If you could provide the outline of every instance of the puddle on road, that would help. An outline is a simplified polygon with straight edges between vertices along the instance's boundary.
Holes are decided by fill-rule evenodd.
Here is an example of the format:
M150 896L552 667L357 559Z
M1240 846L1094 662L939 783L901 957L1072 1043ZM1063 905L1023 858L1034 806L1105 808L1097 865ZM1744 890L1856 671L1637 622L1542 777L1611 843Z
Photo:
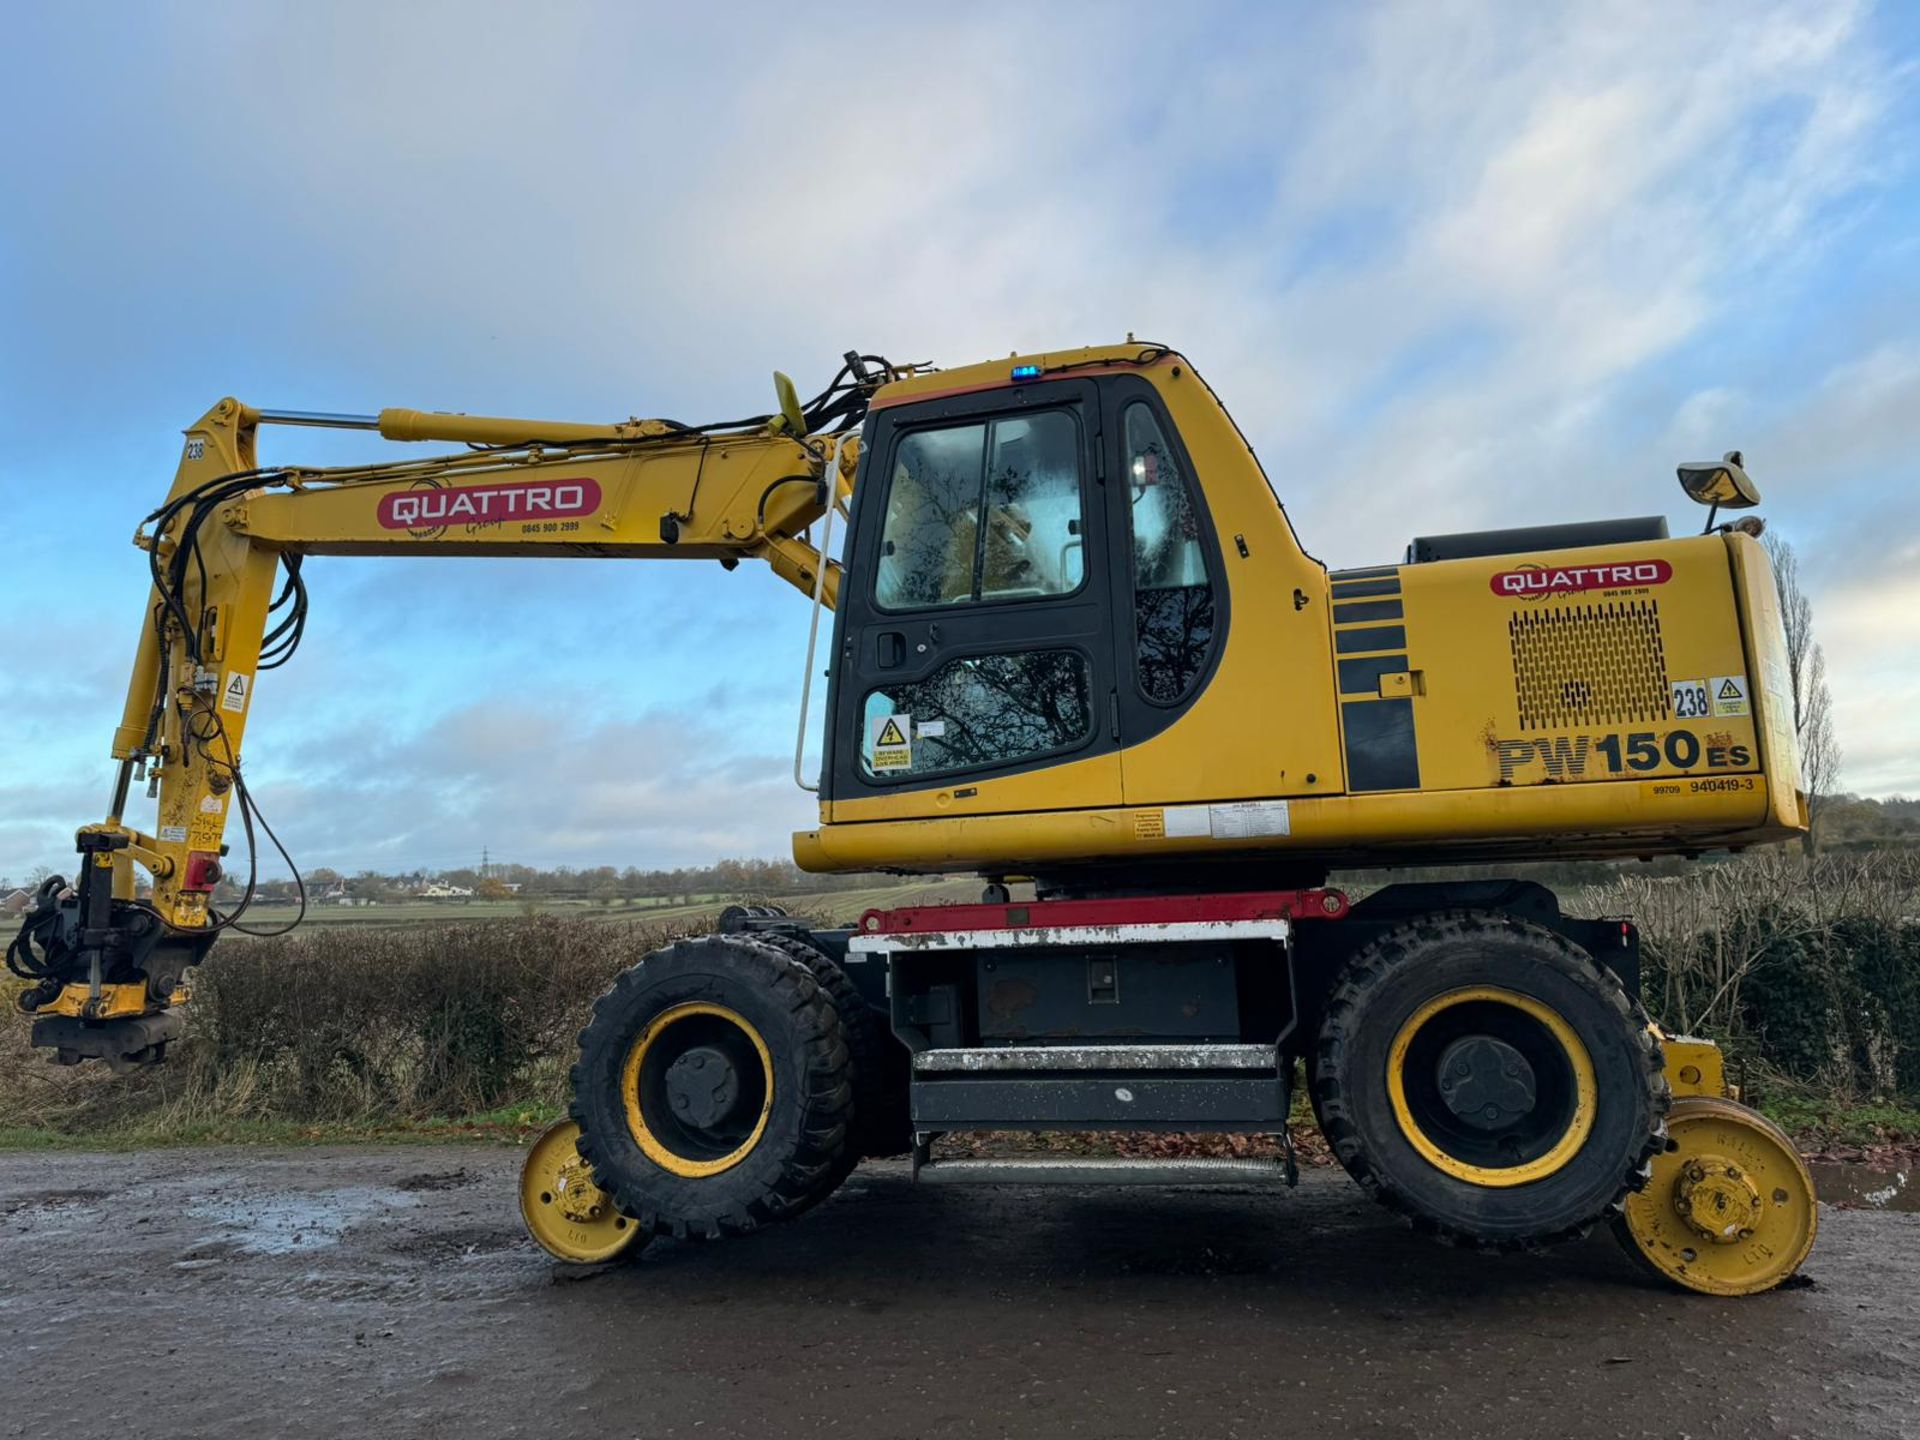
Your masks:
M188 1216L220 1225L225 1234L205 1237L200 1244L224 1240L240 1253L275 1255L336 1244L347 1229L390 1210L418 1208L422 1202L419 1196L389 1187L341 1187L310 1194L247 1194L197 1201L186 1208Z
M1848 1207L1920 1213L1920 1164L1896 1169L1881 1169L1856 1163L1836 1162L1812 1162L1810 1167L1821 1202Z

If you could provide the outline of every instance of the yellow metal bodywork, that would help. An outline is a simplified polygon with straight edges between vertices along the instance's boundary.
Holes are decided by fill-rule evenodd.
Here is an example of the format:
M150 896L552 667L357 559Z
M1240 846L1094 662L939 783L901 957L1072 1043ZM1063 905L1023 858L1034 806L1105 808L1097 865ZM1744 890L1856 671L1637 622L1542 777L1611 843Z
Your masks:
M52 1001L39 1007L34 1013L40 1016L64 1016L89 1019L107 1019L145 1014L151 1008L148 987L144 982L103 984L97 1002L86 983L67 983ZM171 1006L183 1005L188 997L186 990L182 988L173 991L166 1002Z
M1559 1013L1532 997L1499 987L1474 985L1435 996L1415 1011L1396 1033L1387 1061L1387 1086L1392 1109L1404 1139L1429 1163L1452 1177L1486 1188L1510 1188L1543 1179L1559 1171L1577 1154L1591 1131L1598 1105L1598 1089L1591 1057L1578 1035ZM1558 1043L1574 1076L1574 1108L1561 1135L1549 1150L1532 1160L1511 1166L1491 1167L1472 1164L1455 1157L1425 1132L1410 1108L1405 1091L1404 1075L1406 1054L1420 1028L1437 1014L1453 1006L1474 1001L1490 1002L1518 1009L1540 1023Z
M1220 544L1230 615L1223 657L1202 692L1173 724L1139 744L1026 772L832 798L819 828L794 836L795 859L807 870L973 870L1257 852L1308 855L1327 864L1496 859L1505 856L1630 856L1753 844L1790 837L1805 826L1775 605L1764 552L1741 533L1399 566L1364 573L1392 577L1391 643L1368 643L1381 630L1344 619L1372 583L1330 574L1302 549L1253 456L1218 400L1181 357L1127 346L1044 354L910 378L880 391L878 407L1003 386L1012 364L1081 375L1125 367L1153 385L1173 418L1196 469ZM1543 724L1519 710L1514 628L1589 627L1613 644L1621 627L1610 618L1627 607L1658 616L1657 673L1639 676L1658 703L1632 717ZM1343 722L1360 700L1409 706L1418 784L1392 790L1359 788ZM1286 824L1264 834L1168 835L1167 809L1237 801L1285 801ZM1624 582L1542 595L1504 592L1515 576L1571 565L1611 568ZM1672 686L1721 679L1742 695L1698 717L1671 713ZM1375 661L1364 689L1343 687L1346 660Z
M1662 1047L1664 1075L1674 1097L1701 1096L1739 1098L1727 1083L1724 1058L1718 1046L1711 1041L1687 1036L1669 1036L1655 1027L1655 1033Z
M1597 856L1663 853L1679 848L1752 843L1781 837L1763 829L1765 799L1753 793L1690 793L1672 786L1628 783L1617 785L1516 787L1448 792L1414 792L1289 800L1289 833L1228 840L1166 835L1163 806L1117 806L992 814L956 819L839 823L794 835L794 855L806 870L1020 870L1020 865L1105 858L1124 860L1255 852L1308 855L1335 865L1386 859L1540 857L1545 839L1557 840L1552 853ZM937 791L930 797L937 816L943 803Z
M203 667L196 677L179 620L167 613L162 633L143 623L124 710L111 753L123 762L138 756L159 772L156 835L135 831L117 814L95 827L129 836L129 847L95 856L114 869L114 893L132 898L135 862L150 872L155 909L171 927L192 931L209 924L206 894L183 889L189 854L220 851L234 806L233 788L281 555L346 554L553 555L734 560L755 557L811 597L820 556L804 537L809 526L849 493L858 454L857 437L797 437L773 430L721 436L681 435L657 421L589 426L383 411L380 429L390 437L509 446L392 465L290 472L276 489L257 489L220 503L198 531L199 565L190 567L183 607L196 621ZM255 465L258 412L227 398L189 429L169 501ZM555 519L523 510L530 489L549 495L564 485L589 498ZM160 534L136 537L143 547L169 554L181 527L177 520ZM417 525L396 523L424 498L445 509ZM828 606L837 595L838 565L829 563L820 588ZM146 732L157 701L162 723L150 747ZM169 694L158 696L165 647ZM465 495L467 514L444 519ZM147 614L160 612L157 590Z

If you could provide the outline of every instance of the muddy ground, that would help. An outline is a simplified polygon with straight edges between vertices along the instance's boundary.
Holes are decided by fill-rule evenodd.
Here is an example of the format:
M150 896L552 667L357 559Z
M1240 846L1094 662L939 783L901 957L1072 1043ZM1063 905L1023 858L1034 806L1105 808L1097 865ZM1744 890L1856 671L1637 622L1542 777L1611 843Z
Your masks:
M8 1369L0 1434L30 1436L850 1436L1884 1436L1920 1434L1920 1215L1826 1208L1805 1285L1733 1303L1670 1293L1644 1280L1604 1238L1536 1257L1485 1258L1435 1247L1373 1207L1338 1173L1309 1173L1298 1192L914 1190L900 1164L865 1166L838 1197L796 1224L717 1246L656 1244L639 1263L580 1274L553 1266L523 1238L514 1209L515 1150L474 1147L0 1155L0 1339Z

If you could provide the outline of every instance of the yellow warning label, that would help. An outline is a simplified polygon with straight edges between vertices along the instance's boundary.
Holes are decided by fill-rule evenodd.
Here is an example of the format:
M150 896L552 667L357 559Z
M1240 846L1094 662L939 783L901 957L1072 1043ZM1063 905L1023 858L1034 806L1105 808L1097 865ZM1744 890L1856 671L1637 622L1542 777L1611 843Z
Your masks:
M912 718L910 714L888 714L871 717L868 722L868 744L871 757L869 763L871 771L875 773L912 769Z
M1712 714L1716 717L1734 717L1750 715L1750 703L1746 677L1742 675L1712 677L1708 683L1711 696Z
M1164 837L1165 831L1163 810L1137 810L1134 815L1134 834L1136 839L1159 839Z

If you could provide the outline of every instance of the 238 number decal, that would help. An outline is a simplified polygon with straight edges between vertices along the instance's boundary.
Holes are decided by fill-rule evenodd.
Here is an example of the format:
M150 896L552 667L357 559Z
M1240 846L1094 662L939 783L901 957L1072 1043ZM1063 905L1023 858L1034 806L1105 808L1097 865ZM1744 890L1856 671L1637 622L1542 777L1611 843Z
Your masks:
M1709 688L1704 680L1674 681L1671 686L1671 708L1676 719L1698 719L1707 718L1712 714Z

